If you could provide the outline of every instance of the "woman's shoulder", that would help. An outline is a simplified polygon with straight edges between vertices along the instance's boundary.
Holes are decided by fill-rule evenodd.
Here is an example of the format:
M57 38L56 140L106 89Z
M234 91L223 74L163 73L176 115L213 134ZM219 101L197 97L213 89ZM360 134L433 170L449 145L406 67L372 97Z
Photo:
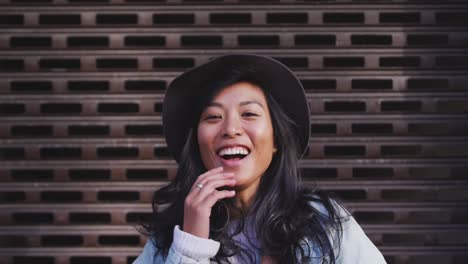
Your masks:
M339 228L336 229L337 225L330 229L329 237L333 244L337 255L337 263L366 263L379 264L386 263L381 253L368 237L352 215L339 200L335 199L324 193L317 193L309 194L308 205L323 216L329 220L338 220L334 223L339 223Z
M134 260L133 264L151 264L154 262L154 258L156 254L156 248L153 241L149 237L142 251L138 257Z

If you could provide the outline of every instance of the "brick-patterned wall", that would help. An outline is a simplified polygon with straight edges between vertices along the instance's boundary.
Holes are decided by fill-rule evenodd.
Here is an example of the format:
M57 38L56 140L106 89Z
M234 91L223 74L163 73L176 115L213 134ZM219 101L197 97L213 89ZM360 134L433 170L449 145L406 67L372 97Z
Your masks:
M151 194L175 174L176 164L169 156L162 133L161 104L167 84L182 71L222 54L241 51L273 56L291 67L304 83L311 108L312 134L308 153L301 163L307 184L315 184L332 191L342 198L390 264L441 263L460 264L468 262L468 2L461 0L405 0L265 1L227 0L223 1L171 0L0 0L0 263L74 264L79 263L129 264L140 252L146 240L133 227L138 221L149 217Z

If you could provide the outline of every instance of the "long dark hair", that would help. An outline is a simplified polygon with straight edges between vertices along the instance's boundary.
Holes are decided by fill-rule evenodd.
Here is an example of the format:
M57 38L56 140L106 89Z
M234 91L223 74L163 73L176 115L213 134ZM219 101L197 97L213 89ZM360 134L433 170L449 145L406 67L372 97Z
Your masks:
M335 263L337 250L340 242L342 230L339 203L331 199L328 194L315 188L311 189L301 185L298 164L300 156L295 124L263 86L262 82L256 78L255 71L247 69L217 75L218 79L210 82L210 93L202 96L186 141L180 156L179 166L175 179L168 185L155 192L152 201L153 211L152 220L143 227L150 236L159 254L166 258L173 240L173 230L176 225L183 226L184 200L199 175L206 171L200 156L196 133L199 114L221 89L233 84L244 81L257 85L263 90L269 107L274 133L274 140L277 151L273 156L272 162L262 177L253 203L247 212L235 207L234 199L227 199L217 202L212 210L210 221L210 238L219 241L221 245L219 251L212 260L221 263L230 263L229 258L235 256L249 263L254 263L255 257L254 252L232 238L248 228L253 228L258 240L261 253L272 257L280 263ZM234 210L242 216L235 225L230 222L230 213ZM164 210L158 211L161 205L166 205ZM318 258L312 260L312 254Z

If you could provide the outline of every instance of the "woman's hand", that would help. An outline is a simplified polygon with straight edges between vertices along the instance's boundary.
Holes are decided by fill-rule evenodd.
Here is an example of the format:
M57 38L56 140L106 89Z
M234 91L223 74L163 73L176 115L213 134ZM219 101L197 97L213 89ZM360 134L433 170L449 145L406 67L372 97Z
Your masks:
M208 171L198 177L191 189L185 200L184 209L184 214L183 231L202 238L209 238L209 233L211 209L217 201L226 198L230 198L235 196L235 190L217 190L217 188L235 185L234 173L223 172L223 167L219 167Z

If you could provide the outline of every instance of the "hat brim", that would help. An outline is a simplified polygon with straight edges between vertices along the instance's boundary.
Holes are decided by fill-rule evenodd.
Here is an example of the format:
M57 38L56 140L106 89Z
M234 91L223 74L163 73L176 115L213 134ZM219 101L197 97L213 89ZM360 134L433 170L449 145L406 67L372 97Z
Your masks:
M300 149L302 155L308 146L310 128L309 109L304 90L301 83L290 69L280 62L274 59L264 56L248 54L231 54L218 57L205 64L194 68L182 74L173 80L169 85L167 89L163 104L163 126L167 144L170 153L178 163L182 149L187 139L188 133L193 124L193 117L195 106L199 101L200 93L208 93L207 84L217 73L246 68L254 69L255 73L259 75L256 79L264 79L262 88L270 93L284 111L296 124L296 133L299 141Z

